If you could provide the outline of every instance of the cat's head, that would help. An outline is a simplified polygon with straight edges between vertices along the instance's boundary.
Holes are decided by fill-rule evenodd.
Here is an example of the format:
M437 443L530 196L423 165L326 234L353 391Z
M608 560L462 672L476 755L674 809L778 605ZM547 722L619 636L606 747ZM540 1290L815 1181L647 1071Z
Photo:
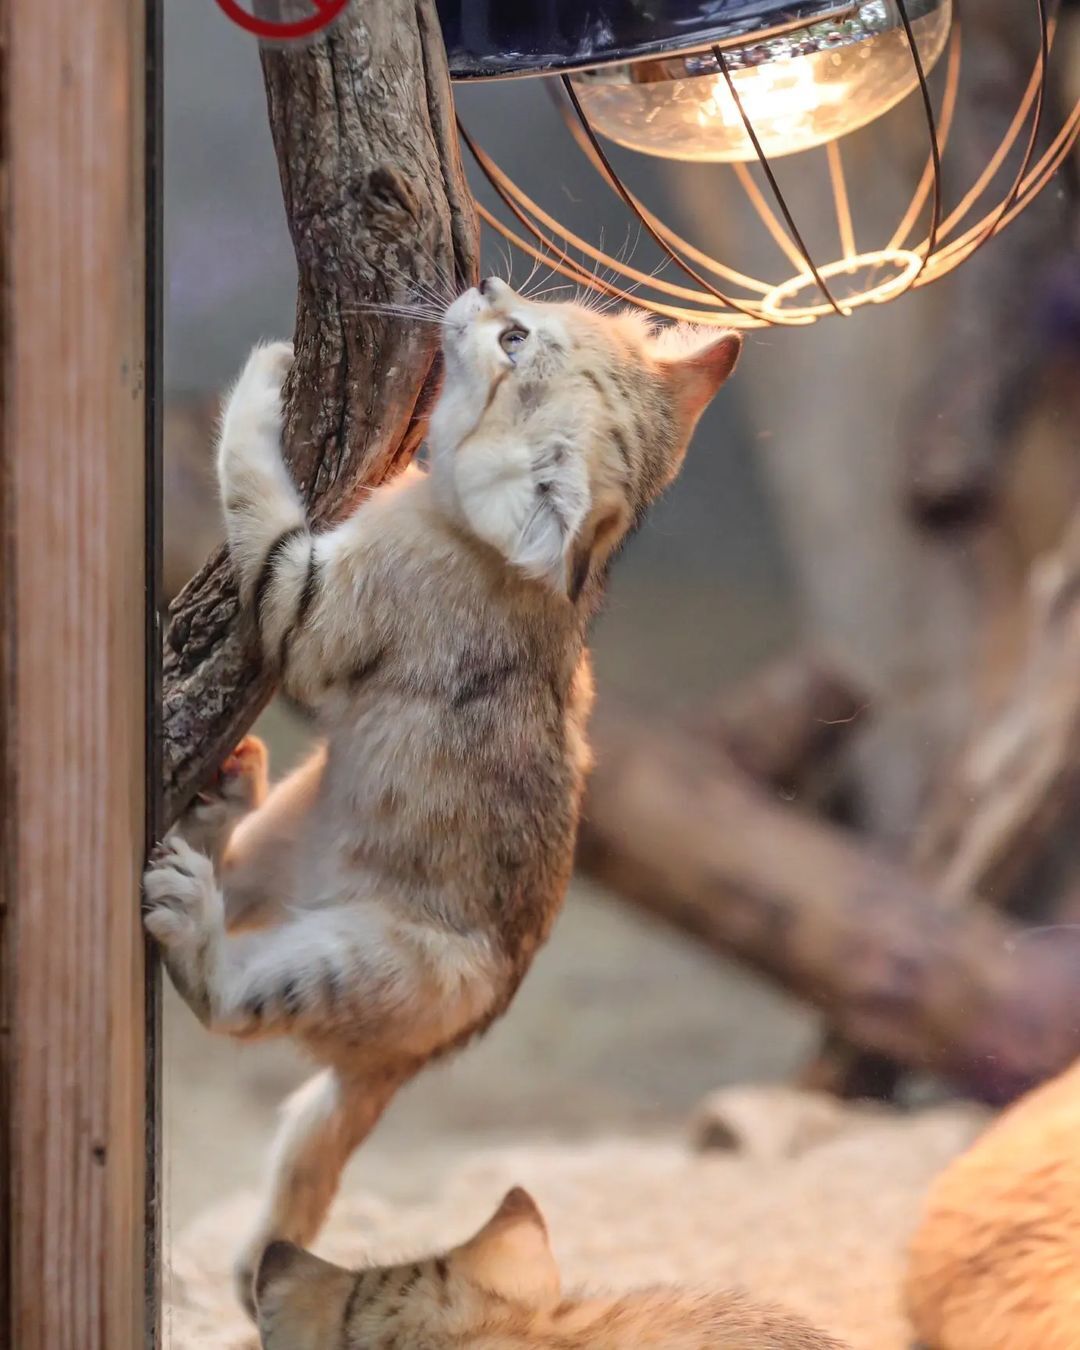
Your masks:
M255 1281L258 1324L264 1350L338 1350L343 1345L376 1345L393 1336L395 1344L423 1347L453 1343L498 1317L508 1327L558 1303L560 1296L559 1274L541 1214L527 1192L515 1188L475 1237L444 1255L397 1266L375 1267L354 1273L324 1261L289 1243L275 1242L265 1251Z
M430 438L436 479L468 525L516 566L575 596L678 472L699 416L734 369L742 343L737 334L682 325L657 327L635 310L606 314L579 302L551 303L524 298L499 279L490 278L453 301L443 321L444 387L432 416Z

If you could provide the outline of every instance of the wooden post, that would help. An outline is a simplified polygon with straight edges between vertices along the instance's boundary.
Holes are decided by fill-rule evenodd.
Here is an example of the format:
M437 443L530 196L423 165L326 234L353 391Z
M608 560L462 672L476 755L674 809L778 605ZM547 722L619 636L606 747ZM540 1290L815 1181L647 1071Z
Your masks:
M128 1350L144 1342L147 1053L144 960L138 899L148 813L146 788L152 681L147 679L148 621L152 609L153 531L148 539L147 406L146 69L147 7L141 0L52 0L0 6L3 62L0 258L3 304L0 409L0 924L0 1344L20 1350Z

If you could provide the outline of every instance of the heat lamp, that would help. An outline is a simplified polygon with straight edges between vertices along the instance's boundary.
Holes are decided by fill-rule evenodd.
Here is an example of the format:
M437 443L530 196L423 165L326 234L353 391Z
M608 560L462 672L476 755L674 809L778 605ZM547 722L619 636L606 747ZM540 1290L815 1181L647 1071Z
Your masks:
M479 205L482 218L511 244L575 282L661 315L730 327L809 324L826 315L849 316L862 306L889 301L949 274L1007 227L1043 190L1070 154L1080 130L1080 103L1052 127L1047 92L1060 9L1050 0L1014 0L1030 10L1034 69L1008 127L970 183L950 178L949 141L963 94L962 0L870 0L865 4L818 0L438 0L452 77L458 82L531 77L547 80L576 144L670 265L661 275L646 273L560 222L554 210L530 197L462 125L462 137L494 191L498 210ZM631 187L623 153L715 165L718 210L730 192L743 192L776 245L777 267L770 276L756 276L682 238ZM902 107L918 114L926 143L925 158L891 232L868 241L858 225L861 182L845 167L843 141ZM781 182L787 158L820 155L819 189L831 198L835 243L830 252L810 248Z

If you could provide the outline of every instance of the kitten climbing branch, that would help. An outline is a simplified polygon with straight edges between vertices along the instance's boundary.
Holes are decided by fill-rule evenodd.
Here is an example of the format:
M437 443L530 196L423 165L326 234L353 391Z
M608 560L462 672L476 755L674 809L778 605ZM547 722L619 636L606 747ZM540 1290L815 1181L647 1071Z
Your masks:
M410 284L450 292L475 281L478 261L477 225L459 158L444 50L432 0L386 0L378 5L352 6L340 23L310 46L264 49L262 59L269 115L298 270L296 360L287 388L287 460L313 522L331 520L363 491L390 476L411 458L419 442L428 399L435 383L436 328L372 311L370 305L402 300ZM273 691L273 673L263 667L242 616L233 572L222 549L212 557L172 604L164 646L164 783L166 820L172 822L245 731Z

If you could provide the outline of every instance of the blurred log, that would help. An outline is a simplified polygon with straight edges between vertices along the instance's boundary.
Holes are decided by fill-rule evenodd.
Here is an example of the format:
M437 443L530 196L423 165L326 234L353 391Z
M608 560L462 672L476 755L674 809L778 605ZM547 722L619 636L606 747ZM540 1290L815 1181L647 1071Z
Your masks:
M594 737L597 754L581 832L580 866L598 881L724 955L737 957L822 1012L849 1044L891 1058L909 1069L930 1070L983 1101L1003 1103L1068 1064L1080 1053L1080 947L1029 939L1003 919L975 905L946 905L933 887L828 825L774 803L724 756L682 728L657 728L609 708L598 717Z
M460 163L444 49L433 0L389 0L379 5L354 5L330 30L308 45L262 49L270 120L299 273L294 367L287 387L286 442L291 470L317 522L343 510L363 487L379 483L410 457L418 444L436 350L437 328L370 313L363 306L395 297L401 276L438 286L465 286L477 275L477 242L474 212ZM164 658L164 782L167 818L172 820L242 733L271 693L271 677L260 666L241 620L235 586L224 551L218 551L172 605Z
M1039 858L1055 828L1075 807L1080 776L1080 513L1075 518L1059 551L1034 571L1031 586L1031 637L1026 660L1002 709L974 737L944 787L917 843L915 857L922 870L938 875L943 901L955 906L972 894L1005 905L1026 873Z
M771 663L734 690L726 691L693 718L693 726L725 748L735 763L754 780L787 791L813 796L838 749L861 723L868 703L865 696L838 666L813 653L800 651Z
M1021 455L1006 479L1002 504L1008 517L1012 547L1024 563L1049 533L1067 540L1052 560L1033 567L1025 624L1009 594L987 609L984 670L980 680L987 709L933 790L909 851L914 868L934 880L942 904L967 904L971 896L1023 914L1029 921L1062 920L1056 896L1077 890L1080 855L1076 842L1080 819L1080 544L1080 516L1069 530L1067 517L1076 494L1077 467L1072 434L1080 408L1075 375L1062 368L1052 373L1054 416L1045 408L1029 422ZM898 1066L859 1053L831 1034L803 1077L806 1085L847 1098L893 1096L901 1076ZM982 540L983 568L988 575L987 540Z
M1053 440L1030 414L1051 400L1059 418L1067 407L1044 378L1049 352L1061 344L1063 273L1067 274L1077 223L1076 175L1064 173L1057 193L1049 193L992 243L985 253L930 293L934 318L924 346L930 361L900 448L902 493L910 516L939 535L964 529L961 569L967 594L968 648L949 677L974 713L995 706L1022 650L1022 587L1033 541L1040 551L1061 535L1061 505L1075 497L1076 464L1053 461ZM1005 0L985 0L966 20L963 109L949 146L949 174L961 182L974 182L989 159L1023 96L1034 62L1035 9ZM807 1084L848 1098L893 1096L902 1077L899 1066L846 1044L831 1032L804 1076ZM1041 144L1044 148L1073 99L1071 62L1076 36L1063 25L1055 52ZM951 738L924 734L924 787L932 787L942 761L949 762ZM932 791L908 822L917 851ZM948 865L948 851L924 860L931 875ZM994 187L1000 196L1015 169L1010 166ZM949 731L966 733L962 711ZM956 639L950 635L938 659L945 660ZM958 894L974 890L970 878L959 883ZM879 756L875 774L892 772ZM1033 494L1032 481L1050 490Z
M861 1101L890 1102L895 1098L904 1076L904 1068L887 1054L864 1050L831 1027L827 1027L817 1053L797 1077L798 1086L808 1091L826 1094L841 1101L857 1102Z

